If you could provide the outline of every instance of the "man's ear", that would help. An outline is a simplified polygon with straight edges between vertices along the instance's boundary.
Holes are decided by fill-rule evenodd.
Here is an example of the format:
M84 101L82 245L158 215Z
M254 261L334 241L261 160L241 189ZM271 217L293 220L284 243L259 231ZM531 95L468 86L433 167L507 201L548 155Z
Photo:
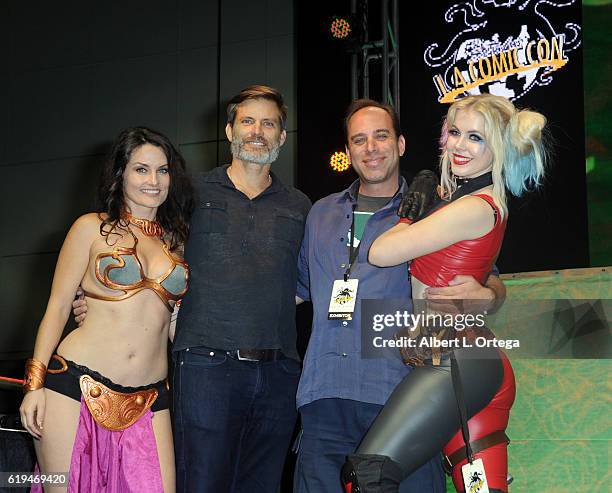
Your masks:
M230 142L232 142L233 138L233 129L230 123L227 123L225 128L225 132L228 140Z
M282 130L280 136L280 146L281 146L285 143L287 134L286 131L287 130Z
M349 149L347 145L345 145L345 150L349 160L349 162L352 162L350 153Z
M398 141L399 155L402 156L404 155L406 143L405 145L405 139L403 135L400 135L398 139Z

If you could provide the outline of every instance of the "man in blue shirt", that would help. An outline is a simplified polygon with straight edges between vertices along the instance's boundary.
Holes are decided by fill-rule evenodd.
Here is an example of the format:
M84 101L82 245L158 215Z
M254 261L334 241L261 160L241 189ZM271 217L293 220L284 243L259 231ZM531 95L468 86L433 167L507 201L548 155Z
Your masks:
M360 299L399 299L410 305L411 289L405 265L378 269L367 262L368 250L374 239L398 222L396 212L407 185L399 170L399 161L405 150L405 142L400 133L398 117L391 107L369 100L357 100L350 104L345 121L347 148L354 168L359 177L347 190L329 196L317 202L309 213L298 263L297 301L308 300L313 303L313 325L297 395L297 405L301 414L302 429L294 481L294 492L337 493L340 489L340 471L346 455L354 451L394 388L410 370L398 359L363 359L361 349ZM458 276L449 287L429 290L429 298L494 299L505 295L503 284L493 275L483 287L470 277ZM436 456L402 482L401 492L445 492L445 484L440 457ZM358 280L357 301L350 319L328 319L330 300L335 281L342 281L347 273L350 280ZM353 240L349 232L353 224L355 230Z

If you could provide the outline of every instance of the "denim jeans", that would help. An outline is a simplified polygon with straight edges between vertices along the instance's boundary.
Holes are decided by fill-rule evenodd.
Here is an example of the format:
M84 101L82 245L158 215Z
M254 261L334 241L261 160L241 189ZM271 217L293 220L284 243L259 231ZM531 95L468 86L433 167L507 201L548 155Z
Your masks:
M315 401L300 408L302 430L294 478L294 493L340 493L342 489L340 474L341 468L349 454L353 453L383 406L344 399L330 398ZM438 455L418 469L400 484L400 493L442 493L446 491L444 474L442 469L441 456Z
M174 354L175 367L173 388L174 396L174 435L177 471L177 492L221 493L248 492L273 493L277 491L297 415L295 408L295 396L301 368L299 362L289 359L267 362L238 361L219 350L201 347L192 347Z

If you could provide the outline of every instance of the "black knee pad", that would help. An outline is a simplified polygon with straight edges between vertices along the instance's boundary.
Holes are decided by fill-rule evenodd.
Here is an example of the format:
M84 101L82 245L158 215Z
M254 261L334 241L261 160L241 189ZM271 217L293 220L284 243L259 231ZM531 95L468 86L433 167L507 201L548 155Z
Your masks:
M349 456L342 469L341 474L342 482L346 493L397 493L399 490L399 484L404 479L405 475L399 464L386 456L369 454L355 454Z

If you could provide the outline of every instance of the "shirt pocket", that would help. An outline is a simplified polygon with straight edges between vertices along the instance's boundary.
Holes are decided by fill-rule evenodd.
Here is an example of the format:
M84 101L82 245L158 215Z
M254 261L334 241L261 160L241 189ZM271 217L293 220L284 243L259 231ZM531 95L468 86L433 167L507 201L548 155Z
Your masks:
M288 209L276 208L274 215L274 236L275 238L292 242L301 242L304 229L304 216L298 212L294 212Z
M214 200L205 200L200 203L197 212L192 220L192 232L197 233L226 233L229 228L229 220L226 201Z

